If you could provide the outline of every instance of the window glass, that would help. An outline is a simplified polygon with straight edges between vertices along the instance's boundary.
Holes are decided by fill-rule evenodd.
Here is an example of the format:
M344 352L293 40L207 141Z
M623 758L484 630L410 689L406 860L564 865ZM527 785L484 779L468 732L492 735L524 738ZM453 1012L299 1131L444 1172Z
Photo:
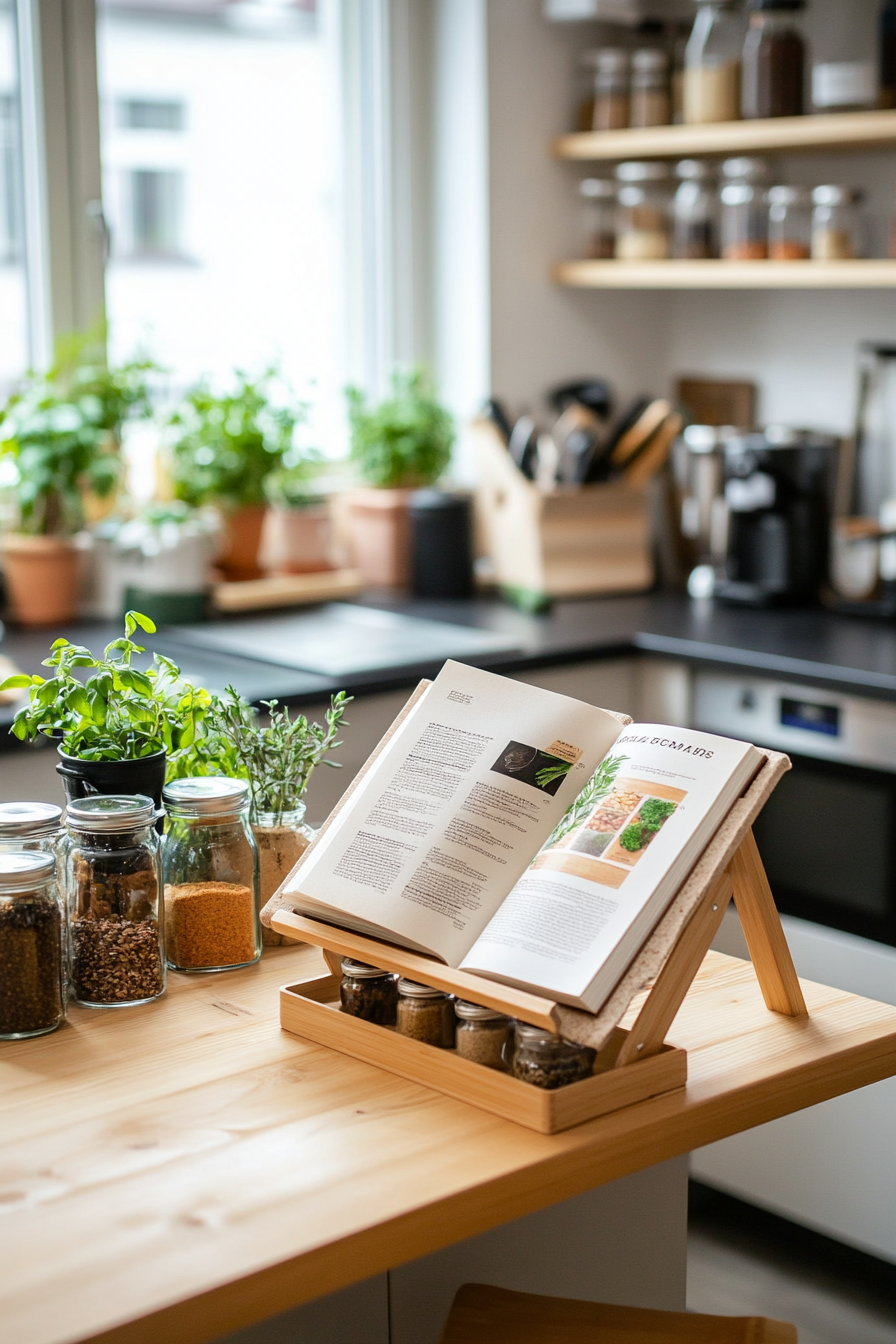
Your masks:
M255 372L275 360L300 393L314 402L311 437L327 451L341 450L344 431L342 180L337 0L99 0L98 39L104 208L110 231L107 296L111 358L124 359L143 351L167 368L176 391L203 374L224 380L235 367Z
M14 6L10 0L0 0L0 398L5 398L13 382L29 363L25 260L23 242L23 215L17 47Z

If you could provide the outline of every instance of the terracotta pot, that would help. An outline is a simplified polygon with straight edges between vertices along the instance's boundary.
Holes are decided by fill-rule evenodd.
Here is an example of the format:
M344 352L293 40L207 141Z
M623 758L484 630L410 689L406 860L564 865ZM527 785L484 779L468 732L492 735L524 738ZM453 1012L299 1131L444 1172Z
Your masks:
M73 620L77 612L81 555L75 540L70 538L36 536L20 533L8 533L2 541L2 564L12 616L17 623L29 626L46 626Z
M261 504L242 506L225 515L223 549L216 562L228 580L246 580L260 577L263 572L258 559L262 533L267 506Z
M271 507L268 512L265 527L262 555L266 567L278 573L310 573L332 569L332 523L328 506L321 505L302 508Z
M367 584L385 587L407 587L410 574L410 523L408 509L411 490L365 488L349 492L346 502L347 517L353 562Z

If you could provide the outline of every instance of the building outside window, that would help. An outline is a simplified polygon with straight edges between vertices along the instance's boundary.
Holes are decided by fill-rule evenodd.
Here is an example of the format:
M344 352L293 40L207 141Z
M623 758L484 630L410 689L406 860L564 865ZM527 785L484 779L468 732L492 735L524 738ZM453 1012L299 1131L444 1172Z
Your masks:
M12 384L29 363L26 276L23 243L20 127L15 14L11 0L0 0L0 398L7 394Z

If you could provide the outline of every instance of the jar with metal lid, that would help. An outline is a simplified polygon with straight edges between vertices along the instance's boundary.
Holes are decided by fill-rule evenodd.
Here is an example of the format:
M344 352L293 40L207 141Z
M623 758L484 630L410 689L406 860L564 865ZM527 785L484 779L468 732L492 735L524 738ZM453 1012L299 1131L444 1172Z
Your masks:
M158 812L152 800L144 795L98 795L71 801L64 812L67 836L62 859L69 920L70 972L73 997L81 1005L93 1007L118 1007L146 1003L162 994L165 987L164 942L159 907L160 885L159 840L155 827Z
M594 58L595 68L593 130L602 131L622 129L629 125L630 57L627 50L619 48L603 48L596 52Z
M760 260L768 257L768 218L764 186L767 170L765 161L755 158L739 157L723 161L722 170L724 182L720 192L721 211L720 216L721 254L724 260Z
M217 972L256 963L261 954L261 930L258 914L259 869L258 854L250 823L250 789L247 781L215 776L173 780L162 790L167 819L162 858L165 887L165 916L168 965L175 970L195 972Z
M508 1066L508 1056L513 1036L513 1024L510 1018L495 1010L465 1001L456 1001L455 1010L458 1020L456 1032L456 1053L470 1061L493 1069L506 1070Z
M57 1028L65 1018L64 987L65 976L64 911L56 880L56 860L53 854L33 850L26 852L0 852L0 1039L18 1039L45 1034Z
M663 259L670 255L670 216L671 198L668 167L664 163L650 162L625 162L618 165L614 173L619 184L617 195L617 225L615 255L618 260L641 261Z
M750 18L743 46L741 111L744 118L751 119L802 115L804 110L805 44L794 15L805 8L805 0L749 0Z
M676 165L676 176L679 180L672 207L672 257L679 259L706 259L716 255L716 224L718 200L714 184L714 170L712 165L703 160L683 160Z
M342 962L342 978L340 988L341 1009L345 1013L382 1026L392 1026L396 1024L398 997L397 979L394 975L381 969L353 959L345 958Z
M781 185L771 187L766 194L769 207L768 220L768 257L774 261L804 260L810 258L811 242L812 199L810 190L798 186Z
M615 254L616 226L616 184L609 179L586 178L579 183L579 193L584 202L583 217L583 255L589 259L612 259Z
M812 216L811 255L814 261L829 261L848 260L861 257L863 252L862 227L859 206L863 198L861 191L847 186L830 184L816 187L812 192L813 211Z
M595 1051L540 1028L517 1022L515 1026L515 1040L512 1057L511 1072L519 1080L544 1089L555 1089L581 1080L591 1075L595 1058Z
M398 980L397 1033L436 1047L449 1049L455 1046L455 1016L452 996L442 991L403 978Z
M732 0L698 0L698 10L685 52L684 89L684 121L690 125L731 121L740 118L740 80L743 22Z
M659 48L644 48L633 52L631 59L631 83L629 125L634 128L643 128L670 124L671 118L671 107L669 61L667 53Z
M0 803L0 853L39 850L54 852L62 827L62 810L58 805L42 802L15 802Z

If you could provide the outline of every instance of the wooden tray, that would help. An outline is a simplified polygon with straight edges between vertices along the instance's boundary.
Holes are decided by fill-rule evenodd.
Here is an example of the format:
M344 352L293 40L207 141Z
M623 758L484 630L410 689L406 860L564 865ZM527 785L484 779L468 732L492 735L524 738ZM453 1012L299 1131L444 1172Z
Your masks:
M240 612L318 603L357 595L362 589L362 580L358 571L353 569L339 569L303 574L272 575L253 580L224 582L213 585L212 602L216 610L224 612Z
M280 989L280 1023L284 1029L542 1133L556 1133L615 1110L685 1086L687 1075L686 1051L665 1044L656 1054L619 1068L613 1067L629 1033L618 1028L599 1053L593 1077L553 1091L544 1090L458 1056L454 1050L442 1050L341 1012L339 1002L339 976L331 974Z

